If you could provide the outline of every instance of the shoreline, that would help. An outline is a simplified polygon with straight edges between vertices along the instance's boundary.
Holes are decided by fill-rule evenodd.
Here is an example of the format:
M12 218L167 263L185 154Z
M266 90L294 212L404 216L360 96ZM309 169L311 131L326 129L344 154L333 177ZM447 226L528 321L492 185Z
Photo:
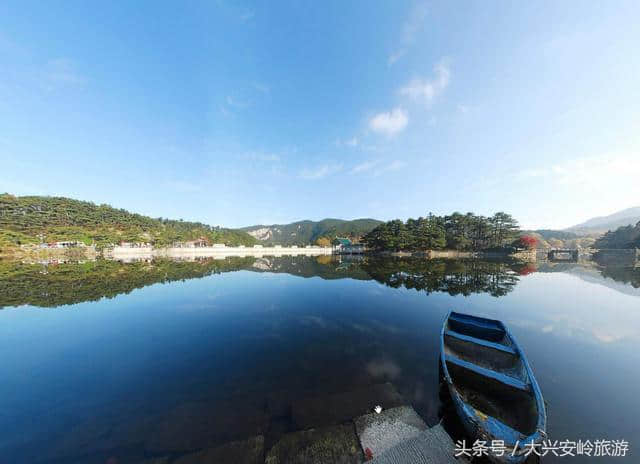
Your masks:
M423 251L409 252L399 251L395 252L389 251L370 252L367 254L376 254L381 256L404 257L413 257L431 259L507 259L505 258L527 261L537 261L537 255L536 250L516 252L498 251L469 251L447 250L427 250Z
M332 254L332 248L323 247L312 247L306 248L273 246L275 247L237 247L216 246L212 247L170 247L164 248L142 247L116 247L104 250L103 257L118 260L143 259L151 259L156 257L173 258L182 259L204 257L223 258L233 256L241 257L250 256L260 257L265 256L320 256Z
M83 246L64 248L54 248L16 247L0 249L0 260L28 260L39 261L54 260L67 261L94 260L100 258L125 261L144 260L158 258L192 259L205 258L224 259L225 257L302 256L370 256L425 259L475 259L482 260L507 259L528 262L547 261L547 250L538 249L514 252L504 251L467 251L449 250L395 251L367 251L356 253L340 253L329 247L309 246L305 247L261 246L248 247L244 246L224 246L219 245L204 247L169 247L155 248L150 246L130 247L117 246L100 250L92 246ZM640 249L626 249L596 250L590 249L584 256L580 255L578 260L559 260L555 262L573 262L588 259L605 263L622 261L635 267L640 264Z
M116 247L99 250L91 246L83 247L34 249L30 248L21 248L5 249L0 255L0 259L31 259L40 260L53 259L78 260L87 259L92 260L100 257L117 260L134 260L160 258L192 259L212 257L218 259L234 256L240 257L251 256L259 257L266 256L371 256L406 257L429 259L513 259L530 262L536 261L536 250L518 252L486 251L428 250L411 252L401 251L366 251L362 253L335 253L331 247L289 247L275 246L265 247L259 246L253 247L233 246L193 247L169 247L155 248L150 246L132 247Z

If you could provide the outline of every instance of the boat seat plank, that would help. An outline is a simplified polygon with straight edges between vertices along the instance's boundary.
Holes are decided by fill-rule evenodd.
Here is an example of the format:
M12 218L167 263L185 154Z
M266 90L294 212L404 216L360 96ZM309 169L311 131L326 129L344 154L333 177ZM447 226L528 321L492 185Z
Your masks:
M467 324L477 326L489 330L494 330L498 331L503 332L502 328L498 323L491 320L471 316L457 313L450 313L449 319L463 324Z
M462 334L452 330L446 330L444 335L456 338L460 340L472 343L507 353L514 355L517 353L513 348L502 344L489 341L475 337L467 335Z
M445 361L476 373L478 374L495 380L517 389L529 392L529 385L516 378L485 368L450 355L445 355Z
M468 334L476 337L483 338L496 342L501 341L505 334L504 329L498 325L486 320L464 317L458 317L452 313L448 320L449 328L459 332L468 333Z

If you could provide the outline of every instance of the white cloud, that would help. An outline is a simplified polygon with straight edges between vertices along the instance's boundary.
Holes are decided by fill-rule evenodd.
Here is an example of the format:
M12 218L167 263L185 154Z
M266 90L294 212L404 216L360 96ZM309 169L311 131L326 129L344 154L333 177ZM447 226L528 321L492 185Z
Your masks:
M562 185L590 187L597 188L607 187L616 188L627 185L631 190L627 190L627 194L631 196L640 194L640 156L636 154L627 154L625 155L608 155L578 159L552 166L551 171L554 178Z
M545 166L522 169L514 173L513 177L516 183L524 188L533 189L539 192L536 200L545 206L527 212L521 223L529 226L555 228L563 228L584 221L590 217L606 215L621 209L637 205L640 194L640 157L636 150L571 159Z
M548 168L526 168L516 173L516 180L525 180L533 178L542 177L546 176L550 172Z
M219 105L218 109L221 114L225 117L230 117L234 115L227 109L225 105Z
M370 161L365 161L353 167L351 171L353 174L365 172L369 171L374 168L380 164L380 160L368 160Z
M359 142L358 138L356 137L352 137L354 138L349 139L346 141L345 142L346 145L352 147L358 146Z
M221 106L221 111L225 116L233 114L254 106L256 104L262 99L270 94L270 89L266 84L259 82L252 82L250 83L244 84L224 98L224 101Z
M255 90L263 94L267 94L271 92L269 86L261 82L253 82L252 85Z
M402 41L409 44L415 42L418 33L422 27L428 13L428 6L426 2L418 3L413 6L410 17L405 21L403 28L403 34Z
M418 34L424 24L428 11L427 3L419 3L414 5L408 18L403 25L401 41L401 46L388 57L388 65L391 66L408 52L409 47L415 42Z
M406 55L407 51L405 48L401 48L395 52L390 55L387 62L389 66L393 65L393 64L405 55Z
M389 112L383 112L376 115L370 119L369 124L370 129L377 132L392 136L400 132L405 129L409 121L408 114L402 108L396 108Z
M229 107L232 107L242 109L246 108L250 105L248 101L244 101L237 98L231 96L227 96L226 98L226 102Z
M394 160L388 164L381 167L374 172L374 176L379 176L387 172L396 171L400 170L407 166L407 163L401 160Z
M449 83L450 79L450 69L446 61L442 61L434 66L434 70L435 76L431 79L426 79L416 78L412 80L405 86L400 89L400 94L411 98L414 100L422 101L428 104L435 98L445 90Z
M358 146L360 141L358 137L354 135L354 137L345 140L339 139L336 140L335 145L339 147L346 146L350 147L354 147Z
M385 170L389 171L393 171L401 169L408 165L407 164L407 163L403 161L399 160L395 160L389 164L386 168Z
M305 168L299 172L299 177L303 179L310 180L315 180L323 178L331 174L338 172L342 170L342 164L324 164L319 166L311 168Z
M574 159L555 164L550 166L537 168L528 168L520 171L516 174L517 178L522 180L536 178L549 180L561 186L578 187L601 190L617 190L622 186L632 188L627 194L635 193L640 196L640 156L636 154L609 154L599 156Z
M394 379L400 375L402 371L400 367L393 360L389 359L377 359L373 360L366 364L366 369L371 376L378 378L377 377Z
M401 160L394 160L386 164L379 160L368 160L357 165L352 168L351 173L354 174L370 173L373 177L379 176L387 172L399 170L407 166L407 163Z
M248 151L241 155L242 158L254 161L267 162L279 162L281 159L279 155L272 153L268 153L257 151Z

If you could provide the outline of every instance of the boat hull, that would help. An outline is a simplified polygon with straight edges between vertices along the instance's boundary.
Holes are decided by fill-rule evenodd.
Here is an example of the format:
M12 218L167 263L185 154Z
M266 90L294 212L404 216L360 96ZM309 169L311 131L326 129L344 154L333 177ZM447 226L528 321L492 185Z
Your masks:
M534 446L539 446L546 437L546 412L542 395L526 358L516 341L502 322L451 312L444 321L441 333L441 370L455 409L469 437L487 442L489 459L497 463L522 463L528 459L527 450ZM498 453L491 449L491 443L498 440L505 444L504 452Z

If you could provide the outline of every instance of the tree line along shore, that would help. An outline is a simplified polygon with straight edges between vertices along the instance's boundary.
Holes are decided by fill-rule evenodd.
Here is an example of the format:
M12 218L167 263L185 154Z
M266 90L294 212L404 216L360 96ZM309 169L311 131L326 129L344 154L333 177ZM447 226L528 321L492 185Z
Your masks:
M99 253L104 249L123 243L140 244L161 248L197 243L201 246L220 244L251 247L257 244L274 245L247 233L263 226L255 226L243 229L232 229L179 219L153 218L104 205L61 197L0 195L0 256L20 255L26 251L52 254L67 253L53 250L45 251L39 248L57 248L60 243L95 249ZM516 251L539 247L640 248L640 222L634 226L625 226L598 237L581 237L570 232L558 231L523 231L511 214L499 212L487 217L470 213L463 214L456 212L449 215L440 216L431 214L415 219L382 222L372 219L348 221L336 220L306 221L290 224L287 232L291 235L293 229L306 231L306 241L296 244L301 246L312 245L327 247L339 236L345 236L355 242L364 243L370 251L411 252L430 250L481 251Z

